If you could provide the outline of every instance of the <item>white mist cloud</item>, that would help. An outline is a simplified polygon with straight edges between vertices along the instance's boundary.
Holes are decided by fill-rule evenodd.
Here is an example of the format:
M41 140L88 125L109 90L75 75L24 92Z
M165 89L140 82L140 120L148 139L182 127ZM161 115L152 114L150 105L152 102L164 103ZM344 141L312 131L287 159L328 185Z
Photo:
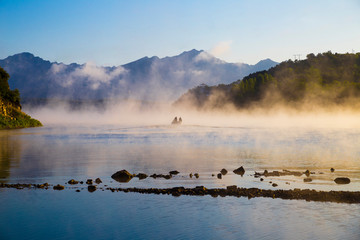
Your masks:
M222 41L218 43L210 50L210 53L216 57L220 57L230 52L232 41Z
M69 67L61 63L54 63L51 68L50 71L53 75L57 75L66 74L65 77L59 77L58 80L61 85L65 87L69 87L73 84L75 80L80 79L85 80L90 83L90 87L95 90L102 84L108 84L114 79L118 77L122 74L126 73L127 70L120 66L113 69L109 69L104 67L97 66L94 62L88 62L83 65L68 72L67 71Z

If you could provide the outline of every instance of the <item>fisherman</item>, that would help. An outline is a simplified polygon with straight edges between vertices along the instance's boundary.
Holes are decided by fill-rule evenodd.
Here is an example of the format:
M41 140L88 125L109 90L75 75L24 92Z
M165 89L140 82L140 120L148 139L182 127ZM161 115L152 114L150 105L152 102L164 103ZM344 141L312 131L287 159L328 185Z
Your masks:
M171 124L178 124L178 122L177 117L175 117Z

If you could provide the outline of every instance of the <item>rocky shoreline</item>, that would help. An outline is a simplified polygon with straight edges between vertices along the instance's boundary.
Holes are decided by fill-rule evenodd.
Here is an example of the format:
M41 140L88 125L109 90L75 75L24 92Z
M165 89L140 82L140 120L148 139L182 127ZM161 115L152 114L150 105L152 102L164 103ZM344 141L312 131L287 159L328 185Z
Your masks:
M175 197L178 197L182 195L189 196L204 196L208 195L214 197L225 197L229 196L238 197L246 197L250 199L258 197L273 198L293 200L300 200L324 202L349 203L356 204L360 204L360 192L338 191L320 191L305 189L281 190L270 190L255 188L241 188L234 185L223 188L213 188L209 189L203 186L198 186L194 188L177 187L169 188L116 188L106 187L106 186L98 188L94 185L90 185L86 188L89 192L93 192L97 190L116 192L129 192L145 194L154 194L171 195ZM80 189L84 189L84 187L78 187L74 186L66 187L59 184L55 185L51 185L47 183L41 184L12 184L0 183L0 188L31 189L51 189L55 190L76 189L76 192L80 192Z

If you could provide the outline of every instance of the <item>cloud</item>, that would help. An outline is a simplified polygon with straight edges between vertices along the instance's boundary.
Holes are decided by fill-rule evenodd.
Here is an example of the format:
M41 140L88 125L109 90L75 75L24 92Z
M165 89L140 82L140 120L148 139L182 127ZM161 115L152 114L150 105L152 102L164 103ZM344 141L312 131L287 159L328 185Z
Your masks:
M219 57L224 55L228 53L229 52L231 47L232 41L222 41L218 43L210 50L210 53L216 57Z
M127 70L120 66L113 69L98 66L93 62L88 62L83 65L79 67L69 71L67 66L61 63L54 63L49 71L54 75L60 75L64 74L67 76L64 78L58 78L60 84L64 87L68 87L72 85L74 81L80 79L89 82L91 89L95 90L102 84L108 84L114 79L127 72Z
M202 51L204 52L199 53L196 57L195 60L196 62L201 61L209 61L213 60L214 57L210 54L206 52Z

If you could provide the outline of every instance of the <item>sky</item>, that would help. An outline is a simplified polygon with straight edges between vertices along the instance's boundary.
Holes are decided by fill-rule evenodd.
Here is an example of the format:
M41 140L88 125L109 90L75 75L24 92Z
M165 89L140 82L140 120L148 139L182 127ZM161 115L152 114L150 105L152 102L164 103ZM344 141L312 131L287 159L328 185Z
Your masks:
M160 57L173 56L192 49L204 50L225 61L254 64L263 59L269 58L278 62L294 58L294 54L301 54L300 58L305 58L308 53L320 53L329 51L341 53L350 52L360 52L360 0L209 0L127 0L61 0L56 1L40 0L0 0L0 59L22 52L29 52L44 59L68 64L74 62L82 64L90 61L102 66L118 66L146 56L156 56Z

